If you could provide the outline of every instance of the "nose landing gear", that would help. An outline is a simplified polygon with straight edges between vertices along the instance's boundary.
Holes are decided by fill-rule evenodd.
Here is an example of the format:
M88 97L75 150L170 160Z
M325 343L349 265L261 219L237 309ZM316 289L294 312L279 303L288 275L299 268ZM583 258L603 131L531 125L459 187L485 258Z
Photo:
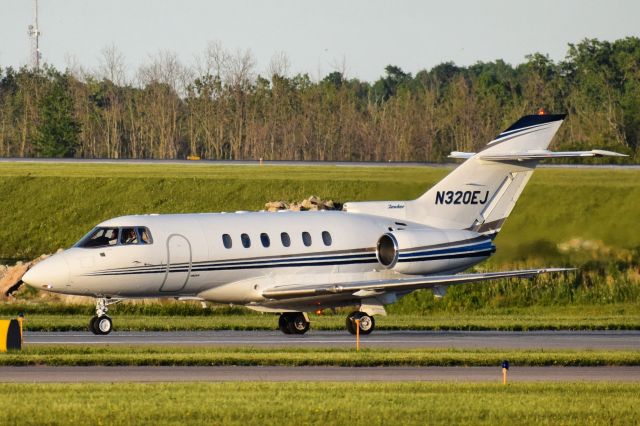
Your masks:
M112 329L112 321L110 317L106 315L100 316L95 316L91 318L89 326L90 331L97 335L105 335L110 333Z
M110 317L105 314L108 310L108 306L121 302L123 299L117 299L99 298L96 303L96 315L91 318L89 325L89 331L96 335L108 335L112 330L112 321Z

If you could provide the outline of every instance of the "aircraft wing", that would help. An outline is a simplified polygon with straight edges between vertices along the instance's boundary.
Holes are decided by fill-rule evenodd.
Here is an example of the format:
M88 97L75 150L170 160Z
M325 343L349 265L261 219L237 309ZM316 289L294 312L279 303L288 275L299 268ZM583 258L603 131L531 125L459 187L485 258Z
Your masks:
M545 269L534 269L498 272L426 276L392 279L359 281L331 284L313 284L277 286L266 289L262 294L265 298L279 300L350 293L357 297L370 297L374 295L392 291L407 291L474 282L515 277L524 277L529 278L544 273L561 272L575 270L575 268L547 268Z

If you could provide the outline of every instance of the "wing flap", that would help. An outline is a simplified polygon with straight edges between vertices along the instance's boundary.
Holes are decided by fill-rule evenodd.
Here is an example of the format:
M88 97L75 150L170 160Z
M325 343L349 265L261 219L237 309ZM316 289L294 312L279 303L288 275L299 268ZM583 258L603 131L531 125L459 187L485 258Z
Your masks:
M370 280L335 284L274 286L262 292L264 298L277 300L338 294L351 293L356 297L369 297L365 296L374 293L422 289L473 282L515 277L524 277L529 278L544 273L562 272L574 270L574 268L547 268L543 269L520 270L499 272L445 275L378 280Z

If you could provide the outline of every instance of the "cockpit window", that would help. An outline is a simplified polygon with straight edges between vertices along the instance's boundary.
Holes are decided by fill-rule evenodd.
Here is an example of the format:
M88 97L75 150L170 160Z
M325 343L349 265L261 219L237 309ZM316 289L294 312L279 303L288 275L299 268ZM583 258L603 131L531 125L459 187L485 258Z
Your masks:
M143 244L151 244L152 240L150 232L148 228L144 227L138 227L137 229L140 239L140 243Z
M119 228L97 228L81 241L78 245L80 247L98 247L115 246L118 241Z
M86 248L106 247L120 245L150 244L153 242L149 229L145 227L106 228L100 227L93 230L79 242L76 246Z
M138 237L135 229L133 228L123 228L121 233L120 240L121 244L127 245L134 244L138 244Z

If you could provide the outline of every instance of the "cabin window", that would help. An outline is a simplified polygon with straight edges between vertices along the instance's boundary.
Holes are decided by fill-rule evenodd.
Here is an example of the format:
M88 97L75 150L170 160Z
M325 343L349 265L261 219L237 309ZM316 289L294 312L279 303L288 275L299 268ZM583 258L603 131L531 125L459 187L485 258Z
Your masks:
M331 246L332 242L332 238L329 232L327 231L323 231L322 234L322 239L326 247L327 246Z
M260 236L261 242L263 246L264 247L266 248L270 246L270 239L267 233L261 233Z
M96 228L78 243L78 247L84 247L88 248L99 247L115 246L118 242L119 228Z
M281 235L281 241L283 246L285 247L289 247L291 243L290 237L288 233L284 232L282 232Z
M136 232L135 228L122 228L120 235L120 243L124 245L129 245L138 244L138 236Z
M241 241L244 248L248 248L251 246L251 242L250 238L246 233L242 233L241 236Z
M305 246L309 247L312 243L311 235L308 232L304 231L306 232L302 232L302 239Z
M226 249L231 249L232 247L232 240L230 235L228 234L223 234L222 237L223 244Z

